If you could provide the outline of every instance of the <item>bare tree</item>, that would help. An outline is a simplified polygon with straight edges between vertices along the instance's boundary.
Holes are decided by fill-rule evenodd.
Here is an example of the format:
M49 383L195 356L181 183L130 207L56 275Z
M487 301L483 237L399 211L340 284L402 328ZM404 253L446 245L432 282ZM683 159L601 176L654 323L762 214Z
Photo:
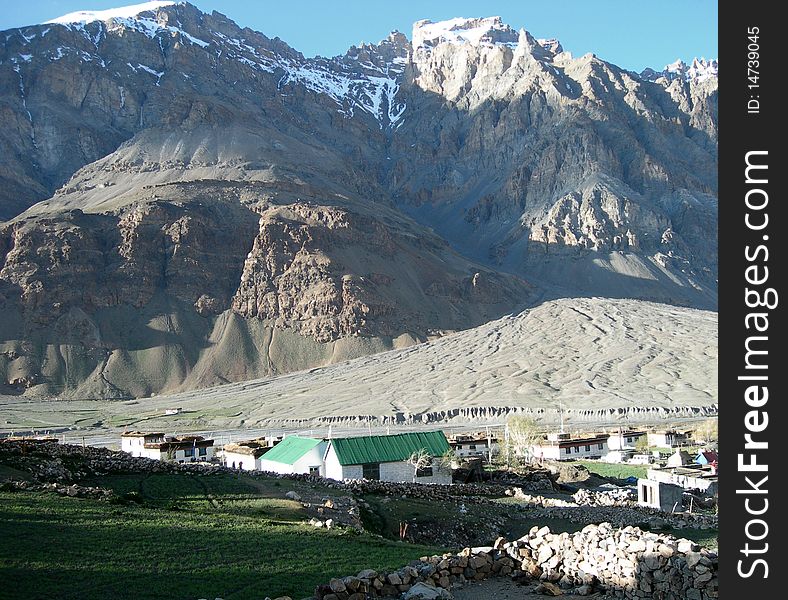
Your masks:
M694 432L696 440L701 440L706 443L716 442L718 439L718 420L714 418L712 419L708 419L701 423L696 427Z
M523 456L529 463L533 457L533 446L542 436L537 423L534 419L522 416L513 416L508 419L506 425L508 433L508 446L507 451L512 453L516 456Z
M416 481L419 471L432 465L433 458L426 449L422 449L412 452L407 461L414 468L413 483L416 483Z

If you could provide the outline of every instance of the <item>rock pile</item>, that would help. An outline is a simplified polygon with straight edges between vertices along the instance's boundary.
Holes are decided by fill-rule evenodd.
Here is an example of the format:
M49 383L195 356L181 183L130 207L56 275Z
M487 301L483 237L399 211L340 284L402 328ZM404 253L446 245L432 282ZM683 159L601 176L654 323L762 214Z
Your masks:
M581 532L552 534L547 527L535 527L525 536L512 542L499 540L496 544L506 555L519 560L520 569L531 577L555 583L565 589L575 589L576 593L588 593L596 587L621 598L660 598L664 600L705 600L718 597L717 555L700 547L692 541L640 530L631 526L616 530L609 522L598 525L587 525Z
M414 589L423 590L434 598L446 597L441 591L471 581L479 581L495 576L509 576L516 579L532 579L541 581L546 590L570 591L581 596L600 591L617 598L656 598L662 600L709 600L718 597L718 558L716 554L700 547L690 540L643 531L635 527L616 529L608 522L597 525L588 525L581 532L554 534L546 527L535 527L526 535L514 541L498 538L492 547L467 548L457 554L447 554L424 557L394 572L382 572L366 569L353 576L333 579L315 589L314 597L318 600L365 600L369 598L397 597L404 598Z
M577 491L573 496L574 501L577 505L584 506L632 506L635 502L637 498L635 493L632 489L618 487L604 490L590 490L582 488Z

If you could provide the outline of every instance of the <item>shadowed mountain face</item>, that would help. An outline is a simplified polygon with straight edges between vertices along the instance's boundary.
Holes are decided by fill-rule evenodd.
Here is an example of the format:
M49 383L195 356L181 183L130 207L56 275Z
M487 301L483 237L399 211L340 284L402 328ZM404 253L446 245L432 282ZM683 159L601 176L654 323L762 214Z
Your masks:
M205 386L322 365L479 325L549 295L631 297L705 308L716 307L716 98L716 64L671 65L663 72L628 73L591 55L573 59L556 40L540 41L493 18L415 23L412 42L396 31L379 44L352 48L343 57L307 59L281 41L240 27L219 13L205 14L189 4L154 3L152 10L78 16L1 33L0 62L0 225L0 384L13 393L91 397L124 397Z

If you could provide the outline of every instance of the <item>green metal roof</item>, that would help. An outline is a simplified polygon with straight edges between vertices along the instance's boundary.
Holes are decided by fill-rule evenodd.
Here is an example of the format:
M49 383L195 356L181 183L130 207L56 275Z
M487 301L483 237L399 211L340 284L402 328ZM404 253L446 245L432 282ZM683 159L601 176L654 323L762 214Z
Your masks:
M262 459L291 465L323 441L320 439L308 438L304 438L296 436L288 436L264 454L262 455Z
M407 460L413 452L423 449L433 456L440 456L449 451L450 447L446 438L442 431L407 433L383 436L370 436L330 439L341 465L354 465L370 463L395 462Z

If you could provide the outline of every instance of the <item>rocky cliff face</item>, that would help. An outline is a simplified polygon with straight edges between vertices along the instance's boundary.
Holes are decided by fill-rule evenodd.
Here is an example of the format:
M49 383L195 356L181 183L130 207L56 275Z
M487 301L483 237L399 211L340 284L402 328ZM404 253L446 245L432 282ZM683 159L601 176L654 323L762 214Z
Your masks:
M397 31L378 44L351 48L343 57L307 59L281 41L240 27L219 13L206 14L186 3L157 2L144 11L70 15L51 23L6 31L0 51L0 212L0 254L0 383L13 392L118 397L194 387L320 365L481 324L524 305L540 294L630 296L708 308L716 304L716 62L634 75L590 55L573 59L556 40L538 40L493 18L416 23L411 42Z

